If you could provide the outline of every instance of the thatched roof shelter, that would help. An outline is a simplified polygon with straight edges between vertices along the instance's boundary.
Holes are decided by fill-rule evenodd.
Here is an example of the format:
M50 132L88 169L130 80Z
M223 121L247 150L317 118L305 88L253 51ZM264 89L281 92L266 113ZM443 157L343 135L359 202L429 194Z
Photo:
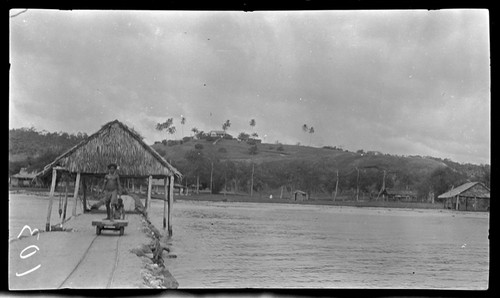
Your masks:
M171 165L159 154L152 148L144 142L139 134L119 121L115 120L102 126L100 130L93 134L83 141L65 152L45 167L42 171L37 174L35 179L43 178L52 173L49 205L47 213L46 232L51 230L50 222L52 210L54 194L57 184L57 173L62 171L65 181L69 182L69 177L76 173L73 214L75 217L77 210L80 179L83 186L83 208L84 212L88 211L86 196L86 180L93 177L104 176L108 171L108 164L117 164L120 177L129 178L148 178L148 195L146 199L144 212L147 212L151 195L151 181L155 178L164 180L165 193L163 227L167 227L167 209L168 211L168 234L172 235L171 211L173 206L173 192L175 176L182 178L181 173ZM66 215L68 192L68 186L66 192L63 217L63 223Z
M438 196L439 199L444 199L444 207L450 209L462 210L469 211L489 211L490 203L490 189L482 183L478 182L468 182Z
M490 197L490 190L483 184L479 182L468 182L438 196L438 198L451 198L456 196L467 197L487 198L488 200Z
M107 165L111 163L117 164L119 168L119 173L121 177L132 177L137 178L153 176L155 178L161 178L172 176L182 177L181 173L171 165L159 154L151 147L145 143L140 135L116 119L102 126L100 130L90 136L85 140L65 152L45 167L42 171L37 174L37 177L43 177L51 173L51 170L55 167L71 173L80 173L83 175L103 175L108 172Z

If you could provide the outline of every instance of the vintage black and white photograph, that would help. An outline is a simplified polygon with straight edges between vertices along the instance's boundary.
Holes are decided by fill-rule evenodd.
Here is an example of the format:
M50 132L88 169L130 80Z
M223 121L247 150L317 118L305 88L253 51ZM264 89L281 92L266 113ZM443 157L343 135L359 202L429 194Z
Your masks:
M365 289L484 290L490 289L490 144L491 140L490 17L487 9L397 10L194 11L13 9L9 11L9 208L8 281L10 290L85 289L275 289Z

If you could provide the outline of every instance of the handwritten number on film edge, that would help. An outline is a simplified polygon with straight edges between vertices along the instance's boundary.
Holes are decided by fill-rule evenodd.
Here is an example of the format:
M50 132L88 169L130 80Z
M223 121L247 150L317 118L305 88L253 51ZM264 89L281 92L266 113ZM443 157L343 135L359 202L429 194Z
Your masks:
M40 235L39 231L36 227L34 230L30 230L32 229L27 225L25 225L17 237L19 239L25 230L26 229L30 229L28 230L32 233L30 234L32 237L35 232L38 232L37 236L37 240L39 239L39 235Z
M30 257L40 250L38 246L34 245L30 245L21 251L19 255L21 259L25 259ZM19 239L26 229L30 230L30 235L33 236L35 232L36 234L37 232L37 240L39 240L39 236L40 236L39 230L35 228L33 231L28 225L25 225L17 237ZM19 277L26 275L40 268L42 264L38 264L38 265L31 269L22 273L17 273L16 271L16 276ZM26 255L24 255L25 251L31 248L34 248L34 250Z

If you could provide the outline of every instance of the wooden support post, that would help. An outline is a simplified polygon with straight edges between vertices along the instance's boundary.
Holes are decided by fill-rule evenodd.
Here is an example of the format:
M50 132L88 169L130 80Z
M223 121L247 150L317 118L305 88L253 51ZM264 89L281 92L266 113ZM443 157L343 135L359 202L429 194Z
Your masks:
M339 180L339 172L337 169L336 174L336 178L337 178L336 180L335 193L333 201L335 201L337 197L338 186Z
M135 193L135 179L132 179L132 193Z
M73 194L74 200L74 205L73 209L72 216L76 216L76 212L77 208L78 197L80 182L81 175L80 172L78 172L76 178L74 192L74 196Z
M174 176L170 176L169 181L169 188L168 207L168 235L171 236L172 236L172 216L173 202L174 180Z
M57 174L57 170L54 168L53 167L52 176L51 187L49 197L49 205L47 215L46 225L46 229L45 229L47 232L50 231L50 217L51 217L53 201L54 193L56 186Z
M456 210L459 210L459 197L457 194L456 199Z
M163 229L166 229L167 225L166 220L167 222L167 205L169 197L169 179L167 176L164 180L164 201L163 220Z
M283 185L281 186L280 199L282 199L283 195Z
M196 190L196 194L199 194L199 175L197 175L197 179Z
M145 209L147 213L149 206L151 197L152 185L152 176L149 176L148 179L148 183L147 196L145 204Z
M84 214L87 210L87 180L84 176L82 180L83 199L83 212Z
M252 161L252 169L251 180L250 195L253 196L253 192L254 176L254 164Z
M224 174L224 196L226 196L227 188L227 176L225 172Z
M360 200L359 199L359 170L360 169L356 168L357 172L357 178L356 182L357 180L356 185L357 183L356 190L356 201Z
M67 209L69 185L69 173L64 173L65 192L65 196L63 214L62 223L64 223L65 222Z
M210 180L210 194L213 194L213 161L211 161L211 165Z

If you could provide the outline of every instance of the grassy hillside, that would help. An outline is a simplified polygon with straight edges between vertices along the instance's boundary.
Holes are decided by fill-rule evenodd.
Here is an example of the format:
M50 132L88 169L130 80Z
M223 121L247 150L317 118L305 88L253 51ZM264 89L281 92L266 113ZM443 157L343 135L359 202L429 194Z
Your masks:
M153 148L164 155L168 160L177 161L184 159L186 152L195 149L195 144L201 144L203 147L203 152L209 156L217 156L221 161L230 160L236 162L254 162L258 164L269 162L297 160L303 160L312 163L320 162L334 166L341 171L345 171L357 168L377 168L381 170L405 172L430 172L440 167L448 167L445 163L431 158L419 157L403 157L388 155L361 154L338 149L318 148L305 146L289 145L282 145L284 151L277 151L279 145L266 143L256 145L259 152L255 155L248 154L251 146L244 142L240 142L236 140L221 140L215 144L204 140L192 140L178 145L166 146L163 144L154 144ZM227 152L219 152L219 150Z
M465 164L459 164L446 159L416 156L398 156L373 152L351 152L344 150L331 148L319 148L293 145L257 144L257 154L250 154L249 150L252 146L244 142L223 139L217 142L202 140L190 140L181 144L167 146L158 142L153 147L182 172L189 181L193 181L198 175L206 188L210 180L211 167L209 162L197 170L184 158L189 151L203 152L203 156L218 161L213 168L215 189L220 190L228 180L235 184L234 188L249 192L252 172L251 162L255 164L254 190L268 192L284 186L290 189L301 189L311 193L322 195L332 194L336 187L337 171L339 176L339 192L349 196L358 186L361 193L367 196L376 195L381 188L384 174L386 172L386 187L396 189L408 189L416 191L422 200L431 192L439 194L463 183L468 180L484 182L489 187L489 166ZM224 161L231 161L237 165L235 171L225 165ZM282 151L277 150L281 146Z
M357 187L364 193L370 194L380 190L384 170L386 174L386 187L418 189L421 194L428 193L432 188L437 193L468 180L481 181L489 185L489 165L460 164L447 159L416 156L398 156L373 152L353 152L331 147L325 148L280 144L256 144L256 154L250 154L251 145L237 140L220 139L216 141L200 140L190 140L168 146L158 142L151 146L179 169L187 180L192 181L198 179L206 188L213 176L214 189L220 190L227 183L237 190L248 192L253 182L253 190L260 191L285 187L319 193L331 194L336 187L336 178L338 170L340 191L352 192ZM62 132L57 133L39 132L32 128L9 130L9 174L16 174L21 167L27 167L31 170L40 170L57 156L87 137L85 134L70 135ZM202 161L189 160L185 158L187 152L201 152ZM251 179L253 170L256 175ZM251 164L256 165L254 170Z

